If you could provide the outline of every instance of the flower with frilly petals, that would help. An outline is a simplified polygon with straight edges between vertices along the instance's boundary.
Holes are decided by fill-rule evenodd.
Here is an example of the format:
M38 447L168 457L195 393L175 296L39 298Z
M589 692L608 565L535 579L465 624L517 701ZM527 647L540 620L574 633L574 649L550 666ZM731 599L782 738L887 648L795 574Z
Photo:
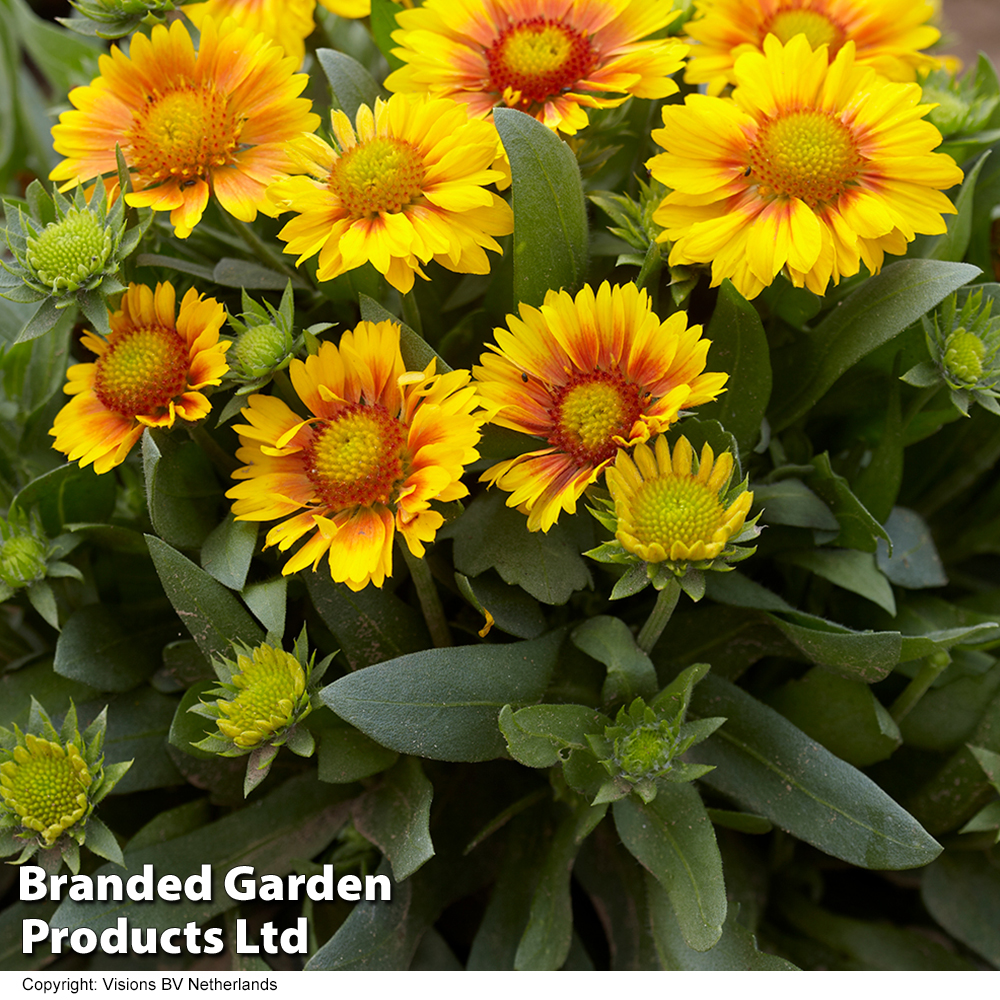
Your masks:
M177 238L187 238L201 217L213 192L223 209L244 222L254 221L257 213L277 214L264 195L267 185L295 169L294 149L303 133L311 132L320 124L307 99L297 97L308 83L307 75L295 73L299 62L263 36L228 19L220 27L209 17L204 18L197 52L182 21L154 27L150 37L132 35L128 57L115 45L110 56L100 56L101 76L68 94L75 110L64 112L53 129L54 149L66 158L51 171L49 178L64 182L61 191L116 170L116 145L120 146L130 172L133 191L125 196L129 205L170 212Z
M507 316L509 330L495 329L496 343L474 371L482 397L499 410L492 423L545 439L547 447L496 464L481 477L511 493L506 503L528 513L528 530L549 531L562 510L572 514L585 488L596 480L621 447L631 447L673 424L680 410L711 401L723 390L728 374L703 372L710 342L701 337L701 326L687 327L685 313L678 312L661 322L652 311L647 293L634 285L612 286L604 282L596 294L588 284L574 297L566 292L549 291L540 309L521 304L519 317Z
M144 285L131 284L122 299L120 309L111 316L111 331L107 339L87 332L81 342L98 356L95 362L70 366L65 392L74 397L58 414L49 433L56 438L52 446L83 466L93 463L95 471L103 474L121 463L147 427L171 428L177 418L193 422L209 414L211 406L201 389L219 384L228 367L225 356L231 342L218 339L226 314L221 304L189 288L175 314L175 290L168 281L152 289Z
M469 493L460 480L466 465L476 459L482 416L473 412L480 403L466 370L436 374L434 361L422 372L406 372L401 356L399 324L363 322L343 335L338 347L325 341L316 355L291 363L290 374L295 390L312 415L304 420L274 396L252 395L242 413L248 423L236 426L242 445L236 457L247 464L233 475L243 481L228 491L237 520L261 521L288 518L268 532L267 543L285 551L306 535L311 536L282 568L285 575L310 566L315 570L322 557L328 554L331 577L357 591L371 582L380 587L392 569L392 546L397 530L415 556L420 557L444 520L430 502L455 500Z
M386 87L392 91L425 92L466 102L472 114L485 117L497 106L508 106L532 115L549 127L570 135L588 126L587 108L615 108L631 96L658 100L679 90L670 76L682 67L688 46L674 38L651 38L680 15L667 0L544 0L531 4L518 0L427 0L421 7L396 14L400 29L391 36L401 46L392 52L407 64L386 78Z
M670 265L711 261L713 287L728 277L746 298L754 298L784 268L793 284L823 295L829 282L858 273L862 260L871 273L880 271L885 253L903 254L917 233L940 234L947 230L942 214L956 211L941 190L961 182L963 175L950 156L932 152L942 139L936 128L921 118L929 111L916 84L891 83L855 63L854 42L848 42L830 64L824 45L814 52L803 34L784 45L773 35L764 40L764 52L741 55L734 70L738 84L730 100L698 94L663 108L664 128L653 132L653 139L668 151L647 161L653 176L671 189L652 218L665 229L658 239L672 242Z
M239 24L255 33L261 33L282 47L286 55L294 58L300 66L305 52L304 40L316 29L313 14L317 0L209 0L185 5L181 9L200 30L207 16L220 23L229 15Z
M319 252L318 280L325 281L370 261L395 288L405 293L412 288L415 273L426 278L421 266L432 260L457 273L489 274L490 264L484 249L503 252L493 237L512 233L514 219L509 205L485 186L506 180L502 172L491 168L497 159L499 138L492 124L469 118L466 107L449 100L433 100L424 95L394 95L386 102L377 97L374 110L362 104L357 111L356 131L343 111L333 111L332 126L340 152L312 136L308 170L316 179L299 175L275 184L268 193L281 210L298 213L278 234L287 244L285 252L299 255L297 264Z
M699 43L692 47L684 78L688 84L708 84L708 94L718 95L727 83L735 83L734 64L743 53L763 50L765 37L774 34L783 44L802 33L814 49L826 44L831 61L849 40L856 45L856 62L893 81L914 82L918 71L927 72L939 65L938 60L920 53L940 39L940 32L928 23L934 13L934 5L920 0L694 0L698 15L684 26L688 36Z

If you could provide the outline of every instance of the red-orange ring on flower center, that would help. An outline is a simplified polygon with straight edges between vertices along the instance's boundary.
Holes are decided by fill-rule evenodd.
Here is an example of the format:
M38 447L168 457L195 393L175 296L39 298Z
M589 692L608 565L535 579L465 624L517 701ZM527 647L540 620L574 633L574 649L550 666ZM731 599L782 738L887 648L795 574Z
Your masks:
M555 429L548 442L570 456L580 465L598 465L614 456L619 446L614 436L627 438L634 423L641 413L641 404L637 385L626 381L622 373L598 371L575 376L557 392L551 412Z
M97 360L94 381L94 390L98 398L108 409L130 417L137 415L155 416L165 411L170 401L183 393L186 387L189 365L188 346L175 329L156 324L122 329L112 334L106 351Z

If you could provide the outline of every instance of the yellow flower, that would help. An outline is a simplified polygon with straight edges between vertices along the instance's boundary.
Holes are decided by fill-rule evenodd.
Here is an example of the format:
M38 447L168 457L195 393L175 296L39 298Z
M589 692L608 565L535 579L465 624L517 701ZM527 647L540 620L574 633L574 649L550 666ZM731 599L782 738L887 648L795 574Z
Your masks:
M493 237L513 232L513 215L507 203L484 187L505 177L492 167L498 155L499 138L493 125L469 118L465 107L452 101L394 94L387 102L377 98L374 111L362 104L356 115L356 131L343 111L332 112L332 128L341 151L337 152L317 137L310 137L309 176L291 177L274 185L268 193L281 210L298 213L278 234L287 244L285 252L299 255L297 264L319 252L318 280L325 281L370 261L401 293L411 290L415 273L426 279L421 267L432 259L454 272L485 274L491 269L484 248L502 252Z
M46 848L53 846L63 833L74 826L89 810L88 790L94 780L91 772L76 746L71 742L65 746L29 733L24 737L25 745L14 746L11 759L0 765L0 795L8 809L20 816L22 827L38 832L41 845Z
M797 34L804 34L813 49L826 44L831 61L849 40L856 44L856 64L869 67L892 81L913 82L918 72L927 72L938 66L938 60L920 53L938 40L941 32L927 23L934 13L934 6L921 0L694 0L700 16L684 25L688 36L699 43L691 49L684 80L694 84L708 83L708 94L718 95L727 83L735 83L734 66L737 58L746 52L763 51L764 39L772 33L784 44Z
M233 474L243 481L228 491L237 520L263 521L289 517L268 532L267 543L285 551L308 533L309 539L283 567L284 575L317 564L328 553L332 578L358 591L372 581L379 587L391 573L393 540L397 530L418 558L443 522L442 515L431 509L431 500L450 501L468 494L460 479L467 464L475 460L482 417L472 412L480 403L466 370L435 375L433 361L423 373L405 371L399 347L400 328L396 323L362 323L342 336L339 347L323 342L317 355L290 364L290 375L297 394L312 415L304 420L277 398L253 394L242 412L248 423L236 426L242 445L236 457L247 464Z
M305 53L304 39L310 35L315 28L313 16L316 0L209 0L202 2L184 5L181 9L199 30L208 16L219 24L229 15L239 24L255 34L260 33L283 48L286 55L294 58L300 66Z
M407 64L385 79L388 90L428 93L467 102L473 115L487 116L495 106L504 105L529 113L551 128L573 135L588 124L587 108L617 107L631 95L658 100L679 90L670 76L681 67L689 48L675 38L647 38L661 31L680 14L665 0L539 0L531 4L518 0L427 0L422 7L396 14L400 29L391 36L401 46L392 52Z
M320 123L306 99L296 97L308 83L307 75L294 73L299 61L283 57L281 47L229 19L219 28L206 16L197 53L182 21L154 27L150 39L141 34L132 35L128 57L115 45L110 56L100 56L101 76L68 94L75 110L64 112L53 129L54 149L66 158L49 173L52 180L63 181L61 191L116 170L115 144L119 144L129 169L134 191L125 197L129 205L170 212L176 236L185 239L200 220L212 192L225 210L244 222L252 221L258 212L277 214L264 195L267 185L295 168L294 148L303 132L312 132Z
M157 285L155 292L147 286L132 284L122 298L120 309L111 316L111 332L107 339L89 332L83 335L82 344L98 355L96 362L69 367L65 392L74 397L58 414L49 433L56 438L52 446L83 466L93 463L95 471L103 474L121 463L146 427L172 427L176 419L199 421L211 411L209 401L199 389L220 383L228 368L225 356L231 342L219 340L219 331L225 319L225 310L215 299L205 299L193 289L187 290L175 319L175 290L169 282Z
M734 466L733 457L728 451L715 458L712 448L706 443L703 447L697 469L693 468L693 449L683 435L677 440L672 458L667 437L660 435L651 446L644 444L637 446L632 457L619 450L614 466L607 469L606 482L614 502L617 521L616 538L624 549L648 563L701 563L719 558L733 537L740 535L753 500L753 493L742 489L727 507L722 503Z
M653 131L653 139L668 151L647 161L654 177L671 189L652 218L665 229L660 241L673 240L670 264L712 262L712 285L728 277L747 299L757 295L783 267L794 285L823 295L829 282L858 272L862 260L871 273L880 271L884 253L903 254L917 233L938 234L947 230L942 214L956 211L941 190L961 182L963 174L949 156L931 152L941 142L940 132L922 118L927 112L916 84L891 83L855 63L853 42L846 43L831 64L824 46L814 52L803 34L784 45L773 35L764 40L764 53L750 52L740 57L734 69L738 85L730 100L690 94L684 104L663 107L664 129Z
M701 338L701 326L687 327L684 313L676 313L663 322L652 312L648 295L631 284L612 287L605 281L596 294L588 284L574 297L564 291L549 291L540 309L521 304L520 317L507 316L509 331L499 328L493 332L497 343L474 370L482 398L500 411L492 422L544 439L548 446L494 465L481 477L512 493L506 503L528 513L528 530L549 531L563 509L571 514L587 485L594 483L620 447L631 447L666 428L677 419L679 410L708 402L721 392L728 375L703 372L710 342Z
M371 0L319 0L323 7L335 14L344 18L355 19L369 16L371 12Z

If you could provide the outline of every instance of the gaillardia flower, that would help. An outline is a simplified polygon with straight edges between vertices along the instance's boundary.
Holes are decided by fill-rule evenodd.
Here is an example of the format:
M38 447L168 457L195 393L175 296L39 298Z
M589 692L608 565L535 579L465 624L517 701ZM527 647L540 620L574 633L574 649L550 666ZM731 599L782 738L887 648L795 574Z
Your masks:
M144 285L131 284L111 320L111 332L107 339L87 332L81 342L98 356L95 362L70 366L64 391L74 397L58 414L49 433L56 438L52 446L83 466L93 463L96 473L105 473L121 463L147 427L171 428L177 418L193 422L207 416L211 405L201 389L219 384L228 369L225 354L231 342L219 340L219 332L227 314L221 304L189 288L175 314L175 290L168 281L152 289Z
M228 491L237 520L265 521L294 515L268 531L267 543L285 551L306 534L311 536L283 567L284 575L317 564L328 553L331 577L357 591L372 582L379 587L392 572L392 542L398 530L413 554L421 558L444 518L431 508L431 500L450 501L468 494L460 479L466 465L479 457L475 449L483 417L473 413L480 402L466 370L435 374L433 361L424 372L406 372L400 351L399 324L363 322L342 336L339 347L327 342L304 362L293 360L289 372L297 394L312 415L304 420L278 398L253 394L242 412L248 423L236 426L242 445L236 457L247 464L232 475L243 481Z
M506 503L527 513L529 531L548 531L563 510L574 514L577 500L614 457L620 447L631 447L664 429L677 419L679 411L710 401L720 393L729 375L703 372L710 342L701 337L701 326L687 327L685 313L676 313L663 322L652 312L647 293L631 284L613 287L604 281L596 294L588 284L574 297L564 291L549 291L540 309L521 304L519 317L507 316L509 330L495 329L496 343L474 371L482 398L499 410L492 422L545 440L547 447L496 464L481 477L511 493Z
M251 30L254 34L259 33L281 46L287 56L292 57L301 65L305 51L304 41L316 27L313 15L317 0L209 0L185 5L180 9L200 30L207 16L219 23L231 16L238 24Z
M132 761L105 766L102 751L106 724L106 708L81 736L78 728L76 708L72 704L58 732L42 707L33 699L27 734L14 725L11 730L0 728L0 857L20 852L14 864L24 863L41 850L43 866L55 871L64 859L74 874L80 871L79 847L86 842L93 852L122 866L123 858L114 836L92 811L128 770Z
M422 95L393 95L387 102L377 98L374 111L364 104L358 108L355 130L342 110L332 112L332 127L340 152L310 136L308 170L316 179L298 175L275 184L268 193L280 210L298 213L278 234L287 244L285 252L299 255L297 264L319 252L318 280L325 281L370 261L394 287L405 293L412 288L415 273L426 278L420 266L433 259L453 272L487 274L491 268L484 248L502 252L493 237L512 233L514 219L509 205L485 186L504 179L502 172L491 169L498 156L499 137L491 124L471 118L463 105Z
M396 14L400 29L391 36L401 46L392 52L407 64L386 78L386 87L393 91L425 92L466 102L474 115L483 116L503 105L531 114L550 128L572 135L589 124L586 109L617 107L631 95L658 100L679 90L670 76L682 67L688 46L674 38L647 38L664 28L680 14L665 0L542 0L532 4L517 0L427 0L421 7Z
M947 230L942 214L956 211L941 190L961 182L963 173L949 156L931 152L941 141L940 132L921 118L929 111L916 84L889 83L855 62L853 42L847 42L830 65L823 45L814 52L803 34L784 45L773 35L764 40L764 53L751 52L739 57L732 101L696 94L663 109L664 128L653 132L653 138L668 151L647 161L653 175L671 189L652 218L665 229L659 239L673 241L669 264L712 262L712 286L728 277L746 298L754 298L784 268L793 284L823 295L829 282L858 272L861 260L873 274L881 269L884 253L903 254L917 233L940 234Z
M645 562L648 578L658 590L675 578L683 579L691 570L730 569L732 564L749 557L756 549L739 547L737 543L757 537L756 517L749 524L745 520L754 499L745 481L730 489L734 465L733 455L726 450L716 458L711 446L705 442L698 463L687 437L678 438L672 454L666 436L660 434L651 445L639 444L631 457L619 449L614 465L608 468L605 479L612 499L600 501L592 512L616 537L586 554L599 561L638 566ZM703 593L704 583L699 579L698 588Z
M101 75L88 86L75 88L68 95L76 110L64 112L53 129L54 149L66 158L49 174L51 179L65 182L61 191L116 170L116 144L120 146L129 170L134 191L126 195L127 204L171 212L176 237L186 238L202 216L212 192L225 210L244 222L253 221L258 210L273 215L276 211L263 195L268 184L295 168L294 147L302 134L318 127L319 117L309 112L310 102L297 96L308 83L307 75L295 73L299 62L263 36L228 19L220 28L206 16L197 53L182 21L154 27L150 39L139 33L132 37L128 57L116 46L100 60Z
M938 40L941 32L928 23L934 13L934 5L920 0L694 0L699 15L684 26L688 36L699 43L691 49L685 75L687 83L708 84L708 93L717 96L727 83L737 82L733 71L736 59L746 52L763 51L764 40L770 33L783 43L802 33L813 49L827 44L831 61L848 41L855 43L857 64L871 68L887 79L902 82L914 81L918 71L926 72L938 66L938 60L920 53Z

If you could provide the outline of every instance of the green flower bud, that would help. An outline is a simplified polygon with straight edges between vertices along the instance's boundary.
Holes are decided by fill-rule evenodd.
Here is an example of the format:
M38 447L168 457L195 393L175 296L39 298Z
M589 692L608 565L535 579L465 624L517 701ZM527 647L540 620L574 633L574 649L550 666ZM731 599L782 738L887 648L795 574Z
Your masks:
M52 294L76 291L89 279L103 271L112 250L114 241L112 233L102 225L93 212L73 206L69 209L64 218L48 225L37 238L29 237L27 241L27 260L39 281L51 289Z
M959 328L950 335L942 361L947 373L954 381L975 384L983 373L983 361L986 351L983 341L972 332Z
M623 773L631 779L640 779L653 776L669 768L676 746L676 733L669 722L661 721L657 723L648 723L615 740L615 756Z
M228 358L231 367L248 376L258 377L266 374L281 366L288 354L291 346L290 337L282 330L270 324L249 327L239 337L229 353Z
M47 568L48 542L31 534L13 536L0 544L0 581L15 589L26 586L45 577Z
M37 832L43 846L47 849L83 818L88 810L88 791L95 778L75 744L70 742L65 746L29 733L25 737L25 745L15 746L12 759L0 765L0 795L7 807L19 816L23 827Z

